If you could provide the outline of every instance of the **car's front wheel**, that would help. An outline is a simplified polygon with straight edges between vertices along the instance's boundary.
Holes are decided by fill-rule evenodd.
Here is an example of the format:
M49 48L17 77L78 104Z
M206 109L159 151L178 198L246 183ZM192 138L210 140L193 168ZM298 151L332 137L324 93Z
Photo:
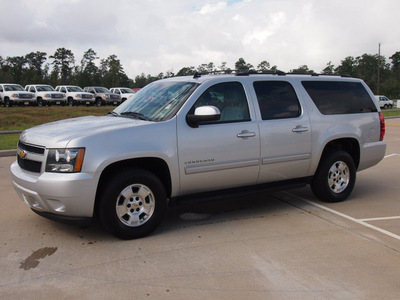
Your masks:
M99 197L98 214L101 223L106 229L116 236L122 239L131 239L143 237L151 233L160 223L167 207L167 201L164 187L160 180L152 173L142 169L132 169L123 171L115 174L102 190Z
M356 167L353 159L346 151L335 151L324 157L319 166L311 184L312 191L316 197L325 202L337 202L344 201L350 194L354 188L356 177Z

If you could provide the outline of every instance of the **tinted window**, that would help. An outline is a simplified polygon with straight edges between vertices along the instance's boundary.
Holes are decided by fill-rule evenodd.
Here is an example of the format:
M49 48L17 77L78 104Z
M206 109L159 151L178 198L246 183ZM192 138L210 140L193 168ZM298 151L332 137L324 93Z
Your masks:
M286 118L295 118L300 116L301 111L299 102L296 94L291 84L287 82L283 81L257 81L253 83L260 109L261 115L263 120L279 119Z
M333 114L347 114L369 112L376 112L377 110L373 101L361 83L357 82L324 81L303 81L302 84L313 101L321 113L326 115Z
M202 106L211 105L216 107L220 110L221 114L221 119L213 123L228 122L249 121L250 117L247 100L242 84L238 82L228 82L224 83L217 84L207 89L199 98L191 110L192 114L196 108Z

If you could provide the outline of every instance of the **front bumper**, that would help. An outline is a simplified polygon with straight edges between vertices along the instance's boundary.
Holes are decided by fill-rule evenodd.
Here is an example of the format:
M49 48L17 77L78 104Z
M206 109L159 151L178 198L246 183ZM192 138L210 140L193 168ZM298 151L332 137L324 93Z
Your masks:
M20 168L16 161L11 165L12 183L19 197L31 208L36 212L45 216L49 214L55 215L62 219L66 217L70 218L91 218L93 215L97 184L95 179L90 174L82 173L61 174L57 173L45 173L38 174L26 171ZM55 217L50 219L57 219Z

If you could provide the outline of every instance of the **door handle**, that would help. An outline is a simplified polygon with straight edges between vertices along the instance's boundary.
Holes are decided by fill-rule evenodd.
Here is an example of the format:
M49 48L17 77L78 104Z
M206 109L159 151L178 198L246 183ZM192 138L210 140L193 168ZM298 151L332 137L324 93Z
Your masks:
M247 130L243 130L241 133L237 134L237 137L240 138L245 138L243 139L256 136L256 133L254 132L250 132Z
M305 132L309 130L308 127L304 127L301 125L297 125L296 127L292 129L292 132L297 132L295 133L301 132Z

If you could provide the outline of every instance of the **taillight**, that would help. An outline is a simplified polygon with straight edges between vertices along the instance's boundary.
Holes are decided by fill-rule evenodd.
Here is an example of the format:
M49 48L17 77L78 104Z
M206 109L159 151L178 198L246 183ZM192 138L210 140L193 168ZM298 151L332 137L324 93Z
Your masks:
M382 112L379 112L380 124L380 141L382 141L384 137L385 133L385 123L384 116Z

